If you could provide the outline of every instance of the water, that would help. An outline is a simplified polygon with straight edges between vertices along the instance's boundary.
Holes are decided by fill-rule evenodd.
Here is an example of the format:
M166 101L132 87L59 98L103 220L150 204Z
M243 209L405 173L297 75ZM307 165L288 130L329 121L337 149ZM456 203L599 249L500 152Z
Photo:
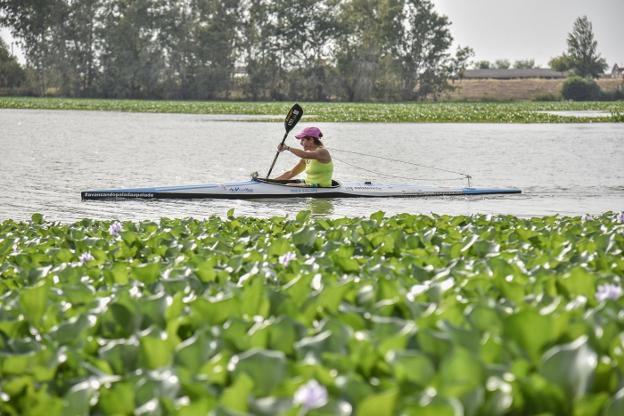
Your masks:
M253 122L235 118L194 115L22 110L0 110L0 219L26 220L35 212L43 213L47 220L69 222L84 218L131 220L188 217L222 216L233 207L236 214L263 217L294 214L305 209L327 217L366 216L380 209L389 213L429 213L448 214L499 213L523 216L596 214L624 209L624 124L513 125L501 124L408 124L315 123L325 132L327 146L471 173L474 186L514 186L523 189L522 195L401 199L262 200L252 201L220 200L145 201L80 201L80 191L97 188L158 186L246 180L254 170L266 174L284 131L282 122ZM335 158L370 170L359 170L335 160L335 178L339 180L368 180L404 183L409 180L384 177L370 171L427 180L444 186L461 185L461 181L438 181L455 175L403 164L333 151ZM292 154L281 154L274 172L280 172L293 166L297 160ZM298 127L308 126L304 118ZM295 139L289 138L288 143L294 147Z
M563 110L565 111L537 111L540 113L550 114L552 115L568 117L591 118L609 117L613 116L613 113L606 111L576 110L578 111Z

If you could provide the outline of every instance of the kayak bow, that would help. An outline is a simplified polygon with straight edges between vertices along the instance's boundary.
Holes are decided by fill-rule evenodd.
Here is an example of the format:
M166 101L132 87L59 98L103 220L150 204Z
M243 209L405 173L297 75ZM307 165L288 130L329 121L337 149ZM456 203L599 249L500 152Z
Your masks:
M360 182L344 183L333 181L332 187L311 187L303 186L295 181L290 181L253 178L248 181L218 184L208 184L143 188L90 190L81 192L81 200L132 199L193 199L197 198L230 199L285 198L299 198L303 197L322 198L373 197L415 197L448 196L489 195L496 194L516 194L522 191L517 188L485 188L463 187L438 187L409 184L382 184L370 182Z

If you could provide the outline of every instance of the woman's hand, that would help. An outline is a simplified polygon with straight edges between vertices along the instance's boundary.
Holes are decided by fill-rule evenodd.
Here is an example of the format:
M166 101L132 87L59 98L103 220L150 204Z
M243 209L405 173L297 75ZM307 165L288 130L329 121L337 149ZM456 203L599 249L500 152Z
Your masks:
M288 146L284 144L279 144L277 150L280 152L282 152L286 150L290 150L289 146Z

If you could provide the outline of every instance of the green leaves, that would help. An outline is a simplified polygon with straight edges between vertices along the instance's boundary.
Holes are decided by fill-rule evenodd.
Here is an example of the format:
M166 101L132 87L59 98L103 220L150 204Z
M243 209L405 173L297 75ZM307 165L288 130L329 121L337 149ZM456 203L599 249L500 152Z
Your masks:
M357 416L391 416L395 414L395 405L398 392L394 389L392 389L381 393L372 395L363 400L360 404L357 411Z
M140 339L140 359L141 366L150 369L156 369L169 366L172 362L173 358L173 348L171 344L168 340L152 336L145 336Z
M541 356L541 352L545 345L551 341L555 336L552 330L553 326L552 320L548 315L544 315L532 309L525 309L516 314L510 316L505 320L504 327L504 335L513 341L524 350L530 359L536 360Z
M588 345L588 338L584 336L571 343L559 345L546 352L542 358L541 371L545 378L562 388L566 393L568 397L578 398L590 391L594 372L597 365L597 355Z
M257 277L252 277L252 282L243 288L240 300L241 310L242 313L250 317L255 316L267 317L270 309L270 302L266 292L264 281Z
M575 267L568 272L561 280L560 283L569 297L583 296L587 298L591 298L595 292L596 288L596 278L595 274L590 273L586 270L580 267Z
M48 287L43 281L35 286L22 289L20 293L19 298L21 309L30 323L36 327L39 326L46 310L48 299L48 294L49 292Z
M620 415L624 413L624 387L617 392L617 394L609 402L606 406L603 415L606 416L615 416Z
M438 378L438 386L441 392L447 397L460 397L471 392L483 384L485 376L485 372L481 363L475 356L468 351L460 347L455 347L453 351L443 359L439 369Z
M332 122L468 122L521 123L563 123L614 122L621 121L624 107L621 101L611 102L580 102L560 101L558 102L468 103L445 103L413 102L396 104L378 103L333 103L311 102L306 103L305 109L308 114L314 114L315 121ZM268 114L278 115L281 119L292 103L276 102L172 101L160 100L156 101L144 100L111 100L55 98L13 97L0 97L0 108L45 109L61 109L140 112L207 114L245 114L249 115ZM604 111L606 116L588 118L553 115L546 111ZM226 214L227 219L234 218L234 209L229 209ZM258 118L257 122L266 122L268 118ZM44 219L36 213L38 221Z
M261 350L252 349L252 350L232 358L230 365L233 366L233 375L235 376L243 374L247 375L253 383L253 391L260 397L267 396L278 386L283 382L286 376L287 366L286 356L281 352L277 351Z
M427 355L417 351L398 351L400 352L391 351L385 356L391 366L393 373L397 380L414 383L421 387L425 387L431 383L435 374L435 369L431 360Z
M43 222L43 215L39 213L35 213L31 216L31 220L33 224L41 225Z
M110 388L103 387L100 391L99 406L106 414L132 414L135 408L135 398L134 387L132 384L125 382L114 383Z
M310 380L316 380L327 389L327 405L309 410L309 414L441 414L458 415L551 414L606 415L621 414L624 361L621 311L623 298L616 296L624 275L622 225L609 214L590 221L572 218L459 217L374 214L368 219L316 219L304 212L296 220L237 218L126 223L119 238L110 238L105 222L88 221L67 225L38 222L0 224L0 413L15 414L135 414L155 412L192 415L209 413L294 414L303 409L293 401L296 390ZM76 259L86 251L96 258L84 265Z
M249 405L249 399L253 390L254 383L251 377L244 373L241 373L235 380L233 384L224 391L221 400L221 404L226 408L234 411L243 412L247 412Z

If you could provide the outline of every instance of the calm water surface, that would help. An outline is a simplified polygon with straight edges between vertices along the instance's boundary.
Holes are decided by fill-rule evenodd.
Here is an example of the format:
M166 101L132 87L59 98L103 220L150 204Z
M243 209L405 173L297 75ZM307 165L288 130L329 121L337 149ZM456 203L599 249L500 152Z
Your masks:
M595 214L624 210L624 124L513 125L493 124L408 124L315 123L325 132L327 147L350 150L468 173L474 177L473 186L516 186L524 190L522 195L474 197L440 197L409 199L363 199L230 201L226 200L146 201L80 201L80 191L97 188L175 185L246 180L254 170L266 174L283 134L283 122L243 122L239 117L225 121L223 116L27 110L0 110L0 219L28 220L33 213L40 212L49 220L69 222L84 218L131 220L185 217L223 216L232 207L237 215L265 217L294 214L305 209L324 216L366 216L380 209L389 213L427 213L450 214L497 213L525 216ZM336 180L359 180L404 183L410 180L385 177L379 173L415 178L442 185L462 185L462 181L444 181L454 175L409 165L334 151ZM281 154L274 172L289 169L298 161L293 155ZM293 147L297 143L292 136L287 142ZM309 125L304 118L298 127ZM362 171L349 165L365 167Z

